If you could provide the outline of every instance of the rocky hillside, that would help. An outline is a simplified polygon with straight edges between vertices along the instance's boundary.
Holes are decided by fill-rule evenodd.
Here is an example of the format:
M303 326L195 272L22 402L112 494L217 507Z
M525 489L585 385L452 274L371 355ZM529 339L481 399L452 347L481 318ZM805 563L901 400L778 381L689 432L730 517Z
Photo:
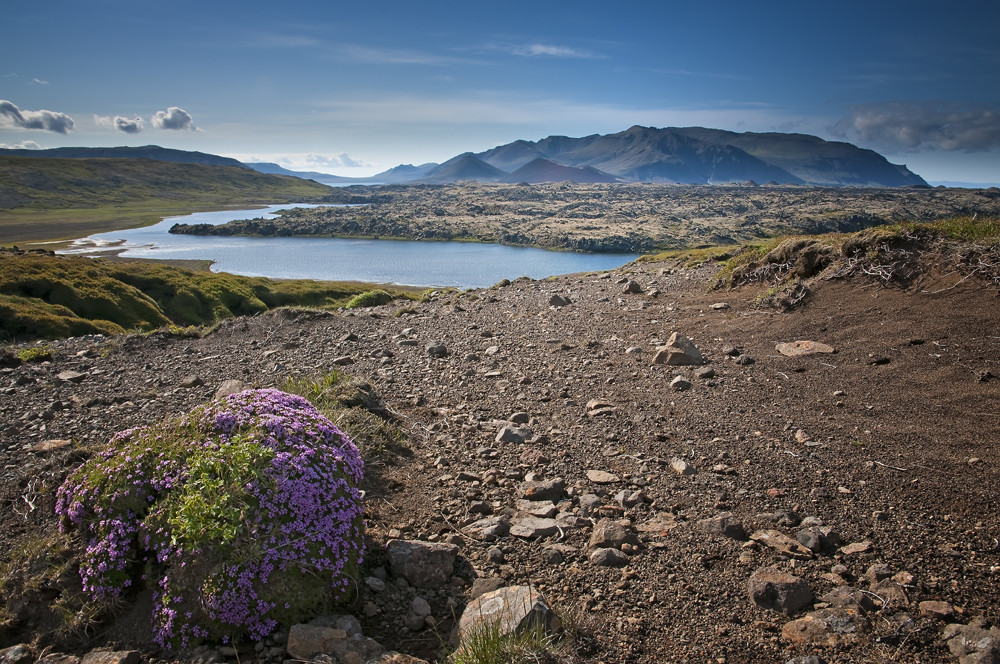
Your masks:
M849 245L848 256L808 243L788 244L743 265L734 290L709 291L720 267L648 262L607 273L501 283L490 289L341 312L285 310L227 321L207 337L139 336L75 338L49 344L50 359L0 369L2 461L4 617L0 646L20 649L24 662L108 648L133 661L270 662L317 657L306 637L328 638L326 661L363 661L383 647L435 660L462 611L480 593L503 586L531 585L569 626L563 662L993 662L1000 651L1000 514L994 485L1000 457L995 441L1000 314L996 250L874 234ZM355 602L310 625L284 626L258 643L204 644L195 651L165 654L149 641L149 596L140 588L104 622L67 634L49 607L74 589L72 558L38 560L31 543L54 528L53 496L63 477L117 431L186 412L223 388L285 386L287 377L322 376L335 369L361 378L366 404L403 434L399 441L367 448L366 511L369 545ZM447 550L419 571L402 564L398 553ZM358 631L376 644L347 660L344 645ZM781 290L785 310L761 306Z
M775 133L739 133L699 127L665 128L634 126L622 132L576 138L552 136L534 142L521 140L464 157L467 171L463 179L490 181L471 169L469 157L506 172L512 172L537 159L546 159L568 167L588 167L608 176L631 182L663 182L697 184L714 184L753 181L758 183L807 184L826 186L927 186L926 181L903 166L891 164L878 153L843 142L830 142L811 135Z

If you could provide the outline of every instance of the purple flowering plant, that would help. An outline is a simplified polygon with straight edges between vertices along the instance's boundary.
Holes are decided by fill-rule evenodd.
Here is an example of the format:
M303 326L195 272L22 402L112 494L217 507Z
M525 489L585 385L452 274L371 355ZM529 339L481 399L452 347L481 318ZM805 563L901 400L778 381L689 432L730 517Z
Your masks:
M258 389L224 397L163 425L125 430L113 437L107 448L70 475L58 491L56 508L63 530L77 530L85 544L80 567L84 590L99 601L121 597L132 586L143 582L154 590L153 622L159 643L186 648L201 639L263 638L280 625L296 621L347 594L363 554L362 460L355 444L304 398L272 389Z

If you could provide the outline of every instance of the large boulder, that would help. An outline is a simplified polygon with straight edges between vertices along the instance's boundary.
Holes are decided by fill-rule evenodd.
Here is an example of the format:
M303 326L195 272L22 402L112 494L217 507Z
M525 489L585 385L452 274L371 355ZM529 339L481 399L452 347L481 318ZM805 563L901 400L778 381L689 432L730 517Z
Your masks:
M458 631L460 646L476 635L488 631L499 636L522 633L527 630L538 629L546 633L556 633L561 627L561 621L548 605L545 599L539 592L528 586L508 586L482 595L469 604L463 612L459 622Z

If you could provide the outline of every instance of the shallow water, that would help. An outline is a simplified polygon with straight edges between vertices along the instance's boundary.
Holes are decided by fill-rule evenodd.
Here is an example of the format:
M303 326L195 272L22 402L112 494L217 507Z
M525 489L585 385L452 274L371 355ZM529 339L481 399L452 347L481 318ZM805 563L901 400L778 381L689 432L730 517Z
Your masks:
M309 205L277 205L262 209L209 212L167 218L153 226L98 234L77 241L72 248L59 253L85 253L112 247L127 248L121 255L127 257L167 259L198 259L215 261L211 270L250 276L328 280L348 280L409 285L473 288L487 287L501 280L527 276L535 279L576 272L609 270L635 259L637 254L590 254L461 242L438 242L320 238L262 238L171 235L167 230L176 223L200 223L221 224L231 220L274 216L275 211L292 207L316 207Z

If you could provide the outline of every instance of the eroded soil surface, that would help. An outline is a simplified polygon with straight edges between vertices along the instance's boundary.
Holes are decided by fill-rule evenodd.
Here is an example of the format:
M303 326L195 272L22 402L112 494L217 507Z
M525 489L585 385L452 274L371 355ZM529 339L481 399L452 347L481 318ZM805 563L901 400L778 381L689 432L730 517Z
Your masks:
M390 537L456 542L464 562L453 584L427 592L390 581L379 593L365 585L354 608L368 635L397 650L435 658L476 577L536 586L556 608L585 627L580 661L781 662L816 653L827 662L951 662L944 630L949 623L988 625L1000 623L1000 501L997 496L1000 406L1000 304L995 287L952 275L928 275L918 291L882 287L866 278L815 280L810 297L789 313L757 307L758 287L708 293L712 269L641 263L606 274L573 275L433 298L426 302L339 313L284 312L228 321L205 339L151 336L55 341L52 363L25 365L0 372L0 436L3 440L0 545L6 553L53 523L53 492L70 468L116 431L181 413L210 398L224 379L238 379L252 386L281 386L288 375L319 375L335 367L371 381L406 432L406 445L369 460L368 512L371 546L366 575L385 563L381 549ZM525 478L566 480L556 509L573 514L554 534L534 539L509 535L486 542L467 527L488 513L516 519ZM750 536L769 529L794 537L810 524L831 529L841 539L800 560L752 540L716 534L699 522L730 511ZM747 593L750 575L768 565L806 580L814 599L791 615L756 606ZM820 598L842 585L873 601L854 605L854 627L797 640L784 625L832 603ZM137 606L66 651L108 645L142 650L149 659L173 659L150 648L143 609ZM603 518L617 520L637 539L624 543L625 567L598 566L589 559L593 523ZM690 338L708 361L699 367L653 364L654 353L675 331ZM416 593L429 601L439 629L411 631L401 621ZM0 646L33 641L46 645L45 625L22 622L3 631ZM776 352L776 344L798 340L828 343L836 352L791 358ZM496 440L516 412L529 432L525 442ZM61 438L75 444L47 453L36 445ZM681 392L669 385L678 374L692 385ZM448 354L434 358L426 348L441 343ZM268 661L250 646L241 659ZM555 293L571 300L566 306L549 305ZM70 381L56 377L67 370L83 375ZM628 279L642 290L625 294Z

